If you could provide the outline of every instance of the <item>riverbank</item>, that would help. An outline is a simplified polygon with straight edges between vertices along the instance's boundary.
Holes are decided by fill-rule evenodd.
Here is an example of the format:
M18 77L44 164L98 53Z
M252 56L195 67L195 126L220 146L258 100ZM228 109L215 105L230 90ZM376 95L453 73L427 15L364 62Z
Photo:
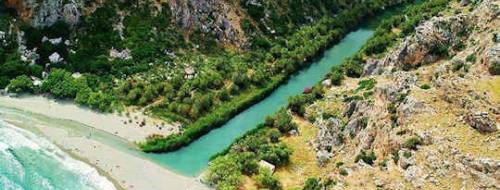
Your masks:
M121 122L123 117L107 114L99 114L71 104L59 103L43 97L32 97L18 98L0 97L0 118L16 126L27 129L47 138L74 157L99 169L101 173L111 179L115 184L123 189L136 189L140 190L147 189L208 189L193 178L185 177L172 172L160 166L153 162L133 153L134 150L127 150L126 146L119 147L105 141L106 138L114 138L121 139L125 145L131 140L138 140L148 135L143 131L137 130L137 134L133 134L134 128L124 125L113 125ZM153 128L147 132L156 132ZM146 130L146 126L139 129ZM128 149L132 149L131 145Z

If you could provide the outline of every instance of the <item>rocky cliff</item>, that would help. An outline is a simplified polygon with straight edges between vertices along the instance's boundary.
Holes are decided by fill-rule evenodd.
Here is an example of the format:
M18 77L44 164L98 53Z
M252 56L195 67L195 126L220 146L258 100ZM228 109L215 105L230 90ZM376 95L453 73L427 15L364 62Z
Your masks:
M278 0L272 1L250 0L235 1L213 0L161 0L157 1L141 0L121 0L115 2L120 4L117 17L123 17L127 15L128 7L151 5L156 7L156 11L168 11L174 18L173 25L183 30L188 41L192 34L202 34L207 38L215 38L219 44L227 44L241 46L245 44L250 36L265 34L271 35L288 33L293 31L299 26L310 23L323 16L333 14L342 8L347 8L358 1L351 2L341 7L330 3L317 2L312 5L305 1L284 1ZM35 27L43 28L51 26L59 21L63 21L72 26L78 25L83 16L92 15L94 11L108 1L100 0L6 0L6 6L15 9L19 18ZM167 10L161 8L166 5ZM246 25L241 27L242 23Z

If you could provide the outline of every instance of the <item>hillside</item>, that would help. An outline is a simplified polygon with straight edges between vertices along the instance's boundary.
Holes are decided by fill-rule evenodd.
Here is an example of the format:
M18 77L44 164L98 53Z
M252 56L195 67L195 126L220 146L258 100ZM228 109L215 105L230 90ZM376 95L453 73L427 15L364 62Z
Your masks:
M385 21L377 30L376 34L357 55L345 62L362 62L364 66L358 70L359 78L348 70L348 64L335 68L322 84L323 93L314 95L301 95L291 99L287 110L282 110L253 131L238 139L228 150L213 160L205 179L219 189L234 186L244 189L360 189L499 189L499 168L500 164L499 137L500 109L499 46L499 2L492 0L478 1L430 1L410 8L402 15L395 15ZM220 173L221 168L234 168L228 172ZM266 166L263 161L270 163L273 167Z
M182 0L160 1L106 1L84 0L68 1L8 0L1 4L2 13L0 21L0 29L3 41L0 51L0 88L6 87L10 93L22 93L47 94L58 99L72 99L78 104L105 112L140 110L170 122L176 122L186 127L185 135L166 137L154 135L141 147L148 151L160 152L177 149L223 123L232 116L262 98L329 45L336 42L365 18L388 7L406 2L401 0L349 1L345 0L325 1L284 0L268 1L251 0L245 1L220 1L210 0L198 1Z

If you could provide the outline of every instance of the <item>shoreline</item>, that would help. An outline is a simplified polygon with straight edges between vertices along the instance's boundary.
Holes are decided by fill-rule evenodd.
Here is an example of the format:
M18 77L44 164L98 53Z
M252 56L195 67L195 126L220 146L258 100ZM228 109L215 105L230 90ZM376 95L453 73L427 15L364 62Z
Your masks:
M70 104L53 102L49 99L41 97L16 98L4 97L0 96L0 108L6 108L6 114L0 114L0 118L18 127L31 131L48 139L61 149L72 157L88 164L96 169L120 190L135 189L139 190L156 189L204 190L209 188L194 178L186 177L171 171L147 159L133 153L122 150L123 147L116 147L111 144L101 141L107 134L129 143L134 143L129 140L145 137L144 133L138 133L135 136L127 135L120 136L109 132L110 130L103 129L102 125L89 125L92 116L99 113L88 114L89 110ZM118 134L128 134L145 128L132 128L122 127ZM113 116L106 114L95 122L99 122L103 118L109 118L114 117L115 119L111 121L116 123L120 117L115 115ZM45 111L44 107L37 107L41 105L50 105L50 111ZM79 113L75 119L67 118L72 113ZM8 110L15 110L20 113L11 112L10 114ZM98 137L102 139L95 139L99 134L105 135ZM60 113L62 111L67 113Z

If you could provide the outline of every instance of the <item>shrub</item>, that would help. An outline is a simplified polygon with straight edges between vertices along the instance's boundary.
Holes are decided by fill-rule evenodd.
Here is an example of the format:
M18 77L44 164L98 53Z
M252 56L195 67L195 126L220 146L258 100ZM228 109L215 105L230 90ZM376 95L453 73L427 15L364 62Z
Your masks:
M495 75L500 75L500 63L491 63L489 67L489 70L490 74Z
M241 182L241 178L242 174L241 174L239 165L236 161L236 159L230 156L223 156L217 158L211 162L208 169L206 174L204 177L207 182L216 187L216 189L237 189Z
M363 73L363 66L358 62L353 59L351 59L343 63L342 66L347 76L350 77L356 78L360 77Z
M375 79L366 79L368 80L363 80L358 83L359 86L358 87L356 90L370 90L374 88L377 82Z
M349 175L348 174L348 171L344 168L342 168L339 170L339 174L345 176Z
M259 174L256 178L257 181L259 186L271 190L281 190L282 188L282 186L278 179L274 176L272 174L270 170L269 169L261 168L259 172Z
M250 175L256 173L259 167L257 162L255 153L251 152L244 152L236 155L236 160L239 164L241 167L241 171L245 174Z
M275 114L274 119L273 126L277 128L281 133L286 134L290 131L293 130L297 129L297 125L292 121L292 116L288 114L287 110L285 109L281 109Z
M319 180L315 178L308 178L305 183L303 190L319 190L323 189L320 187L322 187Z
M77 94L78 89L79 89L75 80L71 75L71 73L61 69L54 69L48 76L46 80L43 82L42 87L41 86L43 92L48 92L54 96L58 98L75 98Z
M21 75L11 80L9 85L7 87L9 92L18 93L30 93L34 92L34 86L32 81L29 77L25 75Z
M404 142L403 147L409 149L413 150L417 150L418 146L417 148L418 145L422 145L422 142L421 138L417 137L412 137L408 139Z
M337 86L341 85L341 84L344 79L344 74L341 68L339 67L333 67L331 72L330 75L330 79L332 83L332 84Z
M466 57L466 61L468 62L475 63L477 59L476 55L473 53L471 54Z
M419 87L422 89L427 90L431 88L430 85L426 84L424 84Z
M284 144L276 144L278 145L273 144L273 145L266 144L262 146L261 146L259 152L258 150L258 154L260 158L269 162L277 166L282 166L288 164L289 162L290 155L292 154L292 150L289 148Z
M292 96L288 98L288 108L293 112L299 115L300 116L304 116L306 109L305 111L305 106L311 102L313 101L313 100L312 96L308 95L304 95L302 94L300 95Z
M355 157L355 162L359 162L361 160L367 164L372 165L373 165L374 161L376 160L376 156L374 152L372 152L372 151L368 153L363 150Z
M392 160L395 162L393 163L397 163L399 160L399 151L397 148L395 151L394 149L391 153L392 157Z

